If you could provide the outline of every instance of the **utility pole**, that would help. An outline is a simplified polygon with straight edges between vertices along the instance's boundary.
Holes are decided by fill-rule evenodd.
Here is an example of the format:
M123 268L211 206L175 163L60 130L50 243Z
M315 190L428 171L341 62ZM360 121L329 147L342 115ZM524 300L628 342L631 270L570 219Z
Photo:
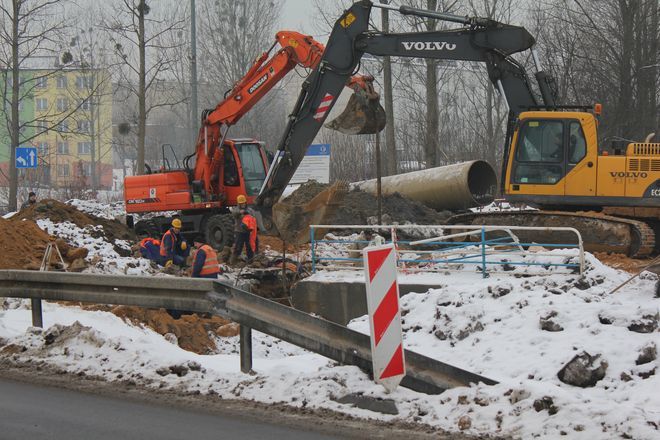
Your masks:
M191 82L191 110L190 127L194 143L195 141L195 131L198 121L198 115L197 110L198 106L197 85L197 76L196 53L196 13L195 0L191 0L191 64L190 68Z

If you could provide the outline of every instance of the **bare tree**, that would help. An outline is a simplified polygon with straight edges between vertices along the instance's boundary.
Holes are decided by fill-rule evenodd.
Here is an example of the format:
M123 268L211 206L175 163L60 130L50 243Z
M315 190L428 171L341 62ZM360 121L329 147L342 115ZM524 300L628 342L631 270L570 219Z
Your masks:
M274 44L278 21L282 6L282 1L221 0L203 0L198 2L199 20L199 85L206 93L200 95L200 104L212 108L223 99L226 92L244 76L257 58ZM276 87L257 104L232 130L236 134L267 140L272 145L278 140L286 121L285 104L281 95L282 87ZM281 84L288 83L286 79Z
M178 46L165 38L169 34L183 31L185 22L179 3L165 2L156 3L159 9L153 10L147 0L122 0L121 6L111 19L106 20L103 27L107 30L122 65L120 71L120 85L137 98L138 102L137 123L137 174L144 174L146 125L149 114L155 108L174 105L182 101L181 97L172 94L170 88L164 87L165 76L171 71L174 58L173 49Z

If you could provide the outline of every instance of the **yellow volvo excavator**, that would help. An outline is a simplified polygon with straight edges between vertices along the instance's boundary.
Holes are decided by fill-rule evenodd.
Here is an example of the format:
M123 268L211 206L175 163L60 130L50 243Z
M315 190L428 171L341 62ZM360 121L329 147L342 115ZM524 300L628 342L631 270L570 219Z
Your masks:
M452 224L518 224L540 226L573 226L581 232L586 249L613 251L641 257L657 251L656 235L660 236L660 143L643 142L608 146L599 145L597 133L599 106L560 105L557 101L555 83L542 69L534 48L535 40L526 29L483 18L462 16L402 6L398 7L364 0L353 4L335 24L321 61L306 83L298 105L309 110L301 114L313 116L321 104L327 108L333 105L340 89L357 67L363 54L484 62L493 85L505 99L509 112L500 190L508 201L524 203L542 209L528 212L473 213L454 216ZM463 27L451 30L405 33L381 33L368 29L369 17L373 7L392 9L402 14L460 23ZM310 116L291 121L279 147L280 151L287 151L289 143L299 137L310 143L323 121ZM534 63L537 87L533 87L526 71L511 55L530 49ZM267 207L273 203L268 192L281 187L271 173L257 201L257 207ZM541 243L544 239L536 234L532 239Z

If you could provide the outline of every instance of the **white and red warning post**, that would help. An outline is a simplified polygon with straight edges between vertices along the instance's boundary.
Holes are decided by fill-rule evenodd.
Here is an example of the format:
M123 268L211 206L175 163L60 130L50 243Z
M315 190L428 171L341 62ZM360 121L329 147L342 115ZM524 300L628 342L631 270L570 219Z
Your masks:
M405 375L405 365L402 341L401 315L399 305L399 288L397 278L396 253L394 244L367 247L363 251L364 267L368 309L371 332L371 346L374 376L375 381L383 385L388 393L393 392Z

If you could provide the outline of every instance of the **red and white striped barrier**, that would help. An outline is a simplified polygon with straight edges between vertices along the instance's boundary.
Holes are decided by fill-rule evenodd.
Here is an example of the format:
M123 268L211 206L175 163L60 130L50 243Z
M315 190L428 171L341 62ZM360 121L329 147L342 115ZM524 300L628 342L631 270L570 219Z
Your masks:
M316 120L320 122L323 120L331 105L334 97L327 92L322 99L313 117Z
M394 245L390 243L386 245L369 247L365 248L363 253L367 302L371 332L371 344L374 378L377 383L381 383L388 393L394 391L405 375L405 369L404 352L402 342L401 315L399 305L399 290L397 278L396 253Z

